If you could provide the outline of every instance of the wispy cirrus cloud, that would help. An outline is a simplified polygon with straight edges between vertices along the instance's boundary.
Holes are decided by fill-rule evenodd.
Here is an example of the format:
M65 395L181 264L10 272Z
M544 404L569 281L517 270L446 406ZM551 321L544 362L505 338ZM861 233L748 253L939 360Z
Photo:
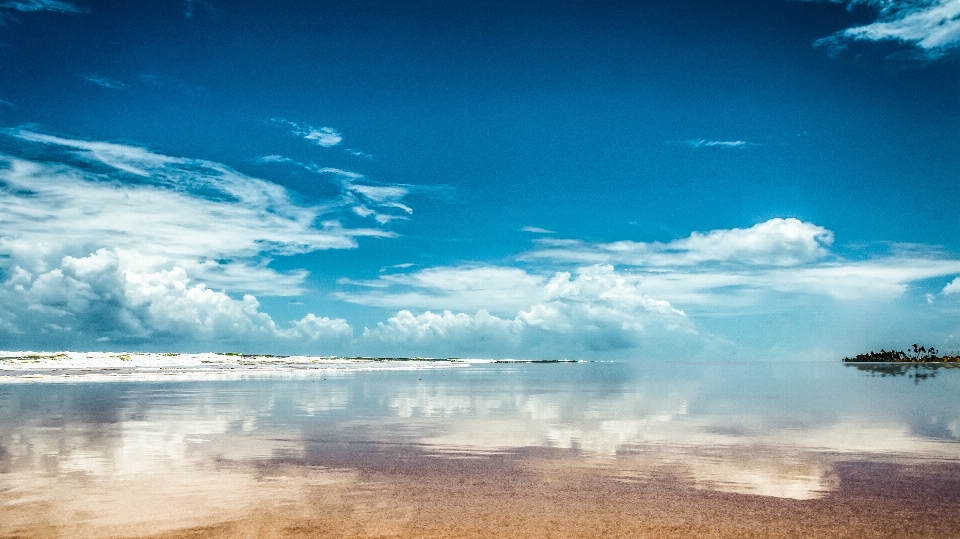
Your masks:
M95 75L86 75L84 79L99 86L110 89L125 89L129 87L127 83L101 76Z
M302 168L316 174L333 176L339 179L343 192L342 200L354 214L362 218L370 218L383 225L391 221L408 219L413 213L413 209L402 201L413 191L430 192L436 193L446 191L449 187L441 185L418 186L406 184L392 184L372 182L362 174L333 167L326 167L310 163L304 163L278 155L269 155L256 159L261 163L274 163L291 165Z
M877 20L869 24L845 29L818 41L817 44L833 47L841 47L848 41L882 41L891 40L912 44L930 56L936 57L948 50L960 46L960 3L955 0L830 0L836 3L846 4L851 7L865 5L876 10L878 15Z
M395 309L442 310L449 309L474 312L483 308L499 314L514 314L521 309L526 308L542 299L542 288L547 280L547 276L531 274L522 269L496 266L479 265L473 266L427 268L413 273L394 273L381 276L377 279L363 281L341 280L340 284L349 285L352 290L338 292L335 297L351 303Z
M361 158L369 160L373 159L373 156L360 150L352 148L344 149L344 152L350 155Z
M412 267L417 264L407 262L409 263L401 263L392 265L385 267L380 268L381 273L385 272L389 270L400 269L404 269Z
M219 163L164 155L139 147L111 143L70 139L22 130L7 130L8 141L44 150L42 162L9 154L0 156L2 188L0 192L0 246L12 263L30 271L42 271L65 255L81 256L103 247L120 253L125 266L151 272L174 266L184 268L192 277L215 286L240 291L284 295L300 293L305 271L280 274L266 266L271 256L284 256L326 249L348 249L357 247L357 236L394 237L395 233L379 228L347 228L339 219L349 208L340 200L329 200L317 205L297 205L282 186L237 172Z
M696 139L684 140L682 143L692 148L744 148L754 144L741 140L718 140Z
M288 126L291 130L291 133L297 136L323 147L332 147L338 145L342 140L342 135L334 129L330 127L316 127L291 121L281 118L273 118L269 122Z
M539 234L554 234L557 232L540 227L532 226L522 226L521 231L530 233Z
M263 164L285 164L295 166L316 174L328 174L343 178L352 179L359 179L364 177L362 174L338 168L323 166L312 163L306 163L280 155L273 154L256 158L255 162Z
M5 151L0 152L0 331L10 337L37 334L32 342L65 343L111 342L185 338L197 341L262 342L287 350L319 343L349 344L353 331L346 321L309 314L282 326L261 310L254 294L286 296L303 294L306 270L277 271L270 266L272 259L320 250L357 248L359 237L395 238L396 234L381 227L348 227L341 220L353 213L349 200L361 197L383 205L399 205L405 190L378 186L344 186L341 196L313 204L298 203L279 185L240 173L217 162L164 155L139 146L67 138L21 129L7 129L0 136Z
M65 13L80 13L84 10L75 4L59 0L9 0L0 2L0 10L7 10L23 12L51 11Z

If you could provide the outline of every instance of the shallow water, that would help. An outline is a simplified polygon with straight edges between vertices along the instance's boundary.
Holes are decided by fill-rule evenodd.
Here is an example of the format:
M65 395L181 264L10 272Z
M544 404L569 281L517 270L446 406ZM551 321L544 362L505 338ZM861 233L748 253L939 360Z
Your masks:
M380 500L369 492L387 487L369 479L393 465L427 469L436 462L473 462L509 458L516 468L543 478L581 474L624 483L670 480L700 491L794 500L817 500L841 487L838 470L850 463L897 466L960 463L960 368L903 369L823 363L715 363L473 364L451 368L316 371L296 378L268 377L228 380L103 381L0 383L0 534L84 536L148 535L238 518L265 507L316 511L305 499L348 505L353 513ZM379 508L381 530L363 528L366 535L390 534L389 525L410 521L419 510L388 504Z

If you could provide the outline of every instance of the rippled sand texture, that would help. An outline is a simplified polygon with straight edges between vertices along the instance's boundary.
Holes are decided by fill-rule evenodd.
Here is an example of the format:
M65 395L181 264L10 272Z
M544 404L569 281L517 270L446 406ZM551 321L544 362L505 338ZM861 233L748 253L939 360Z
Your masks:
M472 458L437 456L416 448L340 446L313 455L263 461L234 461L227 458L196 470L152 470L92 480L82 472L54 474L7 474L0 497L0 535L7 537L521 537L960 537L960 465L948 463L921 464L836 462L832 468L838 488L818 499L804 500L706 490L665 470L641 478L623 479L616 462L586 459L571 451L537 450Z

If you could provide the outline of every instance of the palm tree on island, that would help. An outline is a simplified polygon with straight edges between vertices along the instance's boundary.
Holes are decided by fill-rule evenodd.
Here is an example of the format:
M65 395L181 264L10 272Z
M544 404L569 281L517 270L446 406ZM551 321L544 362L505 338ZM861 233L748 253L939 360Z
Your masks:
M899 350L893 350L887 351L882 349L878 352L871 351L865 354L859 354L853 358L845 357L842 361L847 362L895 363L960 363L960 354L951 354L942 356L938 355L940 352L933 347L918 346L915 342L907 351Z

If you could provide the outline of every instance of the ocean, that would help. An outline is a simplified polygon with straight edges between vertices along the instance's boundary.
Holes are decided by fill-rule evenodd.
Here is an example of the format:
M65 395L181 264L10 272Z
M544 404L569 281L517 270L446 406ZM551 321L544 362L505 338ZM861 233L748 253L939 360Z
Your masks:
M907 535L960 537L960 369L810 362L520 362L251 357L214 355L92 355L75 357L8 353L0 363L0 537L277 537L688 536Z

